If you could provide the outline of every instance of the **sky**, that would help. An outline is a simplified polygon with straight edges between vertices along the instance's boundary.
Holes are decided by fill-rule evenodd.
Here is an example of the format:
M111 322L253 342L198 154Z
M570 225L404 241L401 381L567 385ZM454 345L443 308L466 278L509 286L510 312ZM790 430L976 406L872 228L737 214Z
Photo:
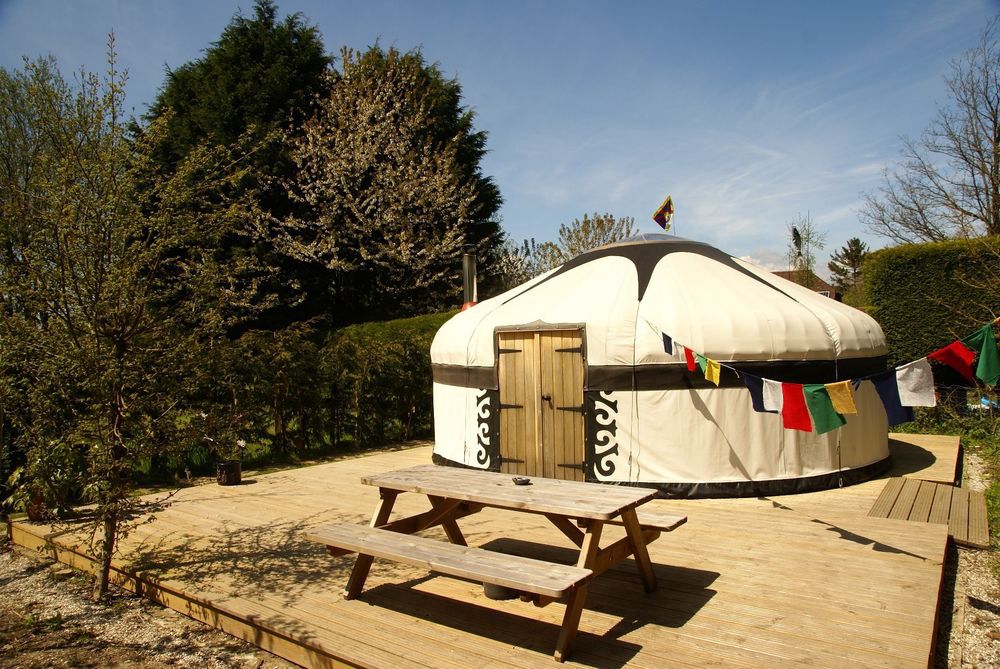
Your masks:
M708 243L773 269L785 269L790 223L807 214L827 239L816 269L825 277L827 256L858 236L875 250L888 242L867 233L857 216L865 194L879 187L883 171L898 164L902 136L918 137L948 98L945 80L952 60L974 45L987 22L1000 12L999 0L811 1L646 2L418 0L277 0L281 15L298 12L321 32L328 52L377 44L421 52L461 84L466 105L476 112L476 129L488 132L488 150L481 169L496 181L503 197L502 225L512 239L554 240L561 225L595 212L634 217L641 232L660 231L650 217L669 193L676 207L674 234ZM104 70L107 34L115 32L120 64L129 70L128 105L139 116L152 102L168 70L200 57L236 13L252 14L253 0L0 0L0 67L19 68L23 58L54 54L63 72Z

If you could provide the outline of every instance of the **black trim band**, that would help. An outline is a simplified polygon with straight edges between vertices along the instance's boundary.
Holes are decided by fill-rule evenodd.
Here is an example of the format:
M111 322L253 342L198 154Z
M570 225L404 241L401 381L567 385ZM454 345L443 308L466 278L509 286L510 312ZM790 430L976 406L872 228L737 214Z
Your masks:
M589 481L611 485L652 488L658 490L660 497L671 498L719 498L758 497L815 492L858 483L875 478L889 470L892 464L890 456L884 459L858 468L807 477L753 481L681 483L622 482ZM437 465L473 469L477 468L450 460L436 453L432 453L432 462Z
M662 497L673 498L717 498L756 497L805 493L825 490L858 483L875 478L891 468L891 455L882 460L857 468L808 477L754 481L685 483L624 483L619 485L656 488Z
M471 367L433 363L432 368L433 383L468 388L498 390L498 377L494 367Z
M862 378L887 371L887 356L828 360L726 361L726 365L754 375L791 383L830 383L835 381ZM688 372L685 363L660 363L631 366L586 366L587 390L619 391L638 390L666 390L715 387L698 371ZM467 367L434 363L432 369L434 383L469 388L498 390L498 379L495 367ZM720 376L720 387L742 387L743 383L731 370L723 369Z

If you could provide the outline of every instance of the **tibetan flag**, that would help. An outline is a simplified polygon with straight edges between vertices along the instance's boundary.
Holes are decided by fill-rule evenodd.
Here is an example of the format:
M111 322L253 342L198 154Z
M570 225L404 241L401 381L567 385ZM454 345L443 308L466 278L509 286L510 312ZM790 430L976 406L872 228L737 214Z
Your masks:
M835 411L840 414L857 414L857 410L854 399L853 385L851 381L842 381L825 385Z
M668 195L666 199L652 217L654 221L658 223L665 231L669 229L674 213L674 208L671 197Z
M784 428L810 432L814 429L804 394L804 385L795 383L781 383L782 407L781 412Z
M892 370L870 378L884 406L889 427L914 420L914 415L912 407L905 407L901 404L896 376Z
M933 376L930 365L926 358L921 359L896 368L896 377L899 396L901 405L911 407L915 406L932 407L936 405Z
M696 353L695 357L698 368L705 374L707 369L708 359L704 356L700 354Z
M768 410L764 404L763 389L764 379L741 371L740 375L743 382L750 394L754 411L759 412L764 412L777 413L777 410Z
M665 353L672 354L674 353L673 344L671 337L665 333L661 333L662 335L663 344Z
M825 434L846 424L846 419L835 410L832 400L824 384L805 384L804 389L805 400L817 434Z
M707 359L707 365L705 371L705 378L713 383L719 387L721 370L719 362L711 359Z
M993 332L993 327L992 323L984 326L973 335L962 341L967 344L975 351L978 351L978 360L975 371L975 376L990 386L996 386L1000 380L1000 355Z
M762 399L765 410L771 412L780 413L782 409L783 398L782 394L781 383L767 379L762 379L763 383Z
M953 368L969 381L975 383L972 368L973 361L975 360L975 353L960 341L956 341L928 355L927 357L945 364Z
M685 346L684 348L684 352L687 365L687 370L691 372L695 371L696 367L696 362L693 351Z

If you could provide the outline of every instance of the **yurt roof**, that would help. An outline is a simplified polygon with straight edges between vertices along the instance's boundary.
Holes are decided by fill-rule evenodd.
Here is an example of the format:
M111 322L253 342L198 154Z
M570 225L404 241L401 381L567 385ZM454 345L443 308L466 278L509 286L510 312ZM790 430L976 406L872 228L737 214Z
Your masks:
M885 338L878 324L864 313L703 243L668 235L643 235L586 252L542 275L456 315L439 330L431 350L434 364L474 367L494 366L496 330L585 327L588 365L635 365L678 362L677 356L664 352L662 334L717 361L834 361L885 356Z

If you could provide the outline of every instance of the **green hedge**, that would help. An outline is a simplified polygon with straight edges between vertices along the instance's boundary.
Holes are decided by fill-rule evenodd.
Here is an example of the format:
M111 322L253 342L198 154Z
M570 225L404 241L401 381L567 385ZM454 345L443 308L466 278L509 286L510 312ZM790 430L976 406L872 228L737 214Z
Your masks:
M452 311L405 319L348 326L333 333L321 351L322 377L328 380L330 392L329 405L333 410L330 440L336 444L348 439L358 445L379 444L432 435L433 425L432 384L430 348L433 337L442 324L457 312Z
M918 359L958 338L966 336L1000 313L1000 236L895 247L873 252L865 262L865 300L872 316L879 322L888 340L890 365L894 365Z

